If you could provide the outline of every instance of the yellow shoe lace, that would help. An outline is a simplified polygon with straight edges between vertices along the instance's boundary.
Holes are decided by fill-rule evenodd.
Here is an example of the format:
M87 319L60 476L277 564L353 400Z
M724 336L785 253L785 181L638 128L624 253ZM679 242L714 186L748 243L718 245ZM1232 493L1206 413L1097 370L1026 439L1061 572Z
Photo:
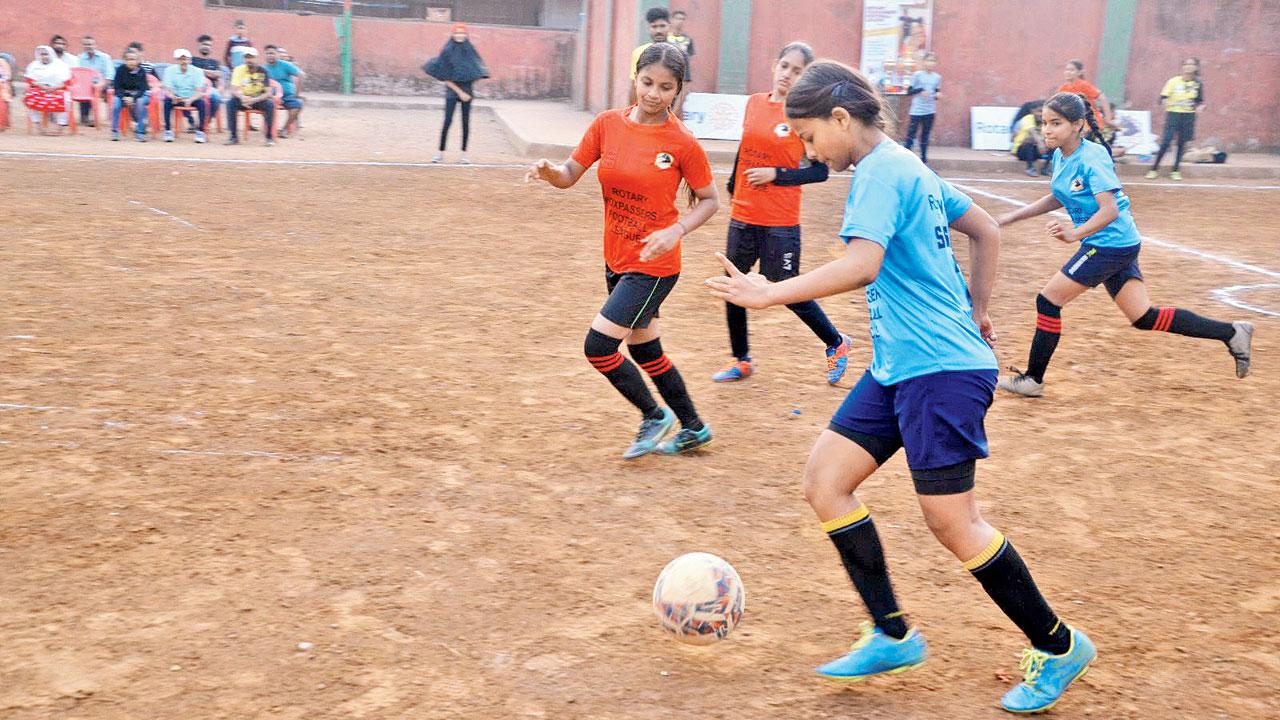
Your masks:
M1023 682L1030 686L1034 686L1042 671L1044 662L1049 658L1049 654L1042 651L1024 647L1019 665L1019 669L1023 671L1024 675Z
M870 642L874 636L874 623L864 621L860 623L859 627L861 635L858 640L853 643L851 647L851 651L856 651L865 646Z

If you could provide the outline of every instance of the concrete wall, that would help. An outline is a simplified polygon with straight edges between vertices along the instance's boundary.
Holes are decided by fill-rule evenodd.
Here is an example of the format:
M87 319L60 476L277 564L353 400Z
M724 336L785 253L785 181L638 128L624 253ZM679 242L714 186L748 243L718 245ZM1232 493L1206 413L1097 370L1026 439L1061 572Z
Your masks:
M339 52L333 17L206 7L201 0L172 0L149 4L146 12L137 12L135 2L96 2L90 15L81 0L0 0L0 17L22 18L22 23L0 23L0 48L14 54L24 66L36 45L45 44L54 32L67 36L71 47L78 51L80 35L93 34L102 48L117 58L126 44L134 39L143 42L148 59L167 63L175 47L195 48L195 37L205 32L215 37L217 53L221 53L235 18L246 19L250 36L260 46L270 43L286 46L309 76L308 88L337 90L340 78ZM494 77L476 87L480 97L569 97L576 31L473 25L472 38ZM449 34L450 24L357 18L353 22L355 92L379 94L439 92L439 84L422 73L420 66L441 49Z

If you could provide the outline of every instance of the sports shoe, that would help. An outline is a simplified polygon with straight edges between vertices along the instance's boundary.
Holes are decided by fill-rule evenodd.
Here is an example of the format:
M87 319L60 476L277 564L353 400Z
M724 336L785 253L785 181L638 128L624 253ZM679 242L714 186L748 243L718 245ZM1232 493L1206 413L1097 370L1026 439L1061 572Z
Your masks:
M136 134L136 142L144 143L148 141L145 134Z
M1236 363L1236 373L1238 378L1245 378L1250 370L1251 354L1251 344L1254 328L1252 323L1245 321L1236 321L1232 323L1236 331L1232 338L1227 343L1228 348Z
M1023 681L1008 691L1002 698L1001 707L1011 713L1027 714L1043 712L1052 708L1071 684L1086 673L1097 655L1095 647L1083 632L1071 628L1071 647L1062 655L1051 655L1045 652L1029 648L1023 650L1019 667L1024 673Z
M231 138L224 142L224 145L237 145L241 142L236 138Z
M443 162L444 157L442 153L439 153L432 157L431 163L437 164Z
M270 138L265 141L264 145L267 147L272 147L276 146L276 141Z
M1025 174L1031 177L1035 177L1039 175L1038 171L1031 167L1025 168Z
M1036 381L1031 377L1014 368L1009 368L1015 375L999 379L997 387L1008 392L1028 397L1041 397L1043 393L1044 383Z
M196 131L195 135L194 142L200 144L207 142L207 138L205 132L201 131Z
M1052 167L1048 164L1047 164L1041 168L1040 173L1041 176L1052 176Z
M647 418L642 421L633 442L623 454L623 459L633 459L657 450L658 443L670 430L675 422L675 414L668 408L662 408L663 415L659 418L653 419Z
M1169 175L1169 179L1176 181L1181 181L1183 178L1179 171L1172 171Z
M853 644L850 653L816 668L815 672L826 679L843 682L858 682L880 674L899 674L921 666L927 659L927 644L918 630L913 627L903 639L892 638L871 623L865 621L861 626L861 637Z
M111 140L114 141L119 141L121 136L119 132L113 130L112 133Z
M1149 180L1158 179L1159 176L1157 170L1151 170L1146 173L1144 177Z
M719 383L738 381L750 377L753 373L753 366L751 358L749 356L736 361L727 368L713 375L712 380Z
M469 165L473 163L465 155L460 157L458 163L462 165Z
M168 143L174 142L175 136L173 130L165 130L163 140Z
M846 372L848 363L848 353L852 342L849 336L842 333L839 345L826 349L827 369L827 382L831 385L837 384Z
M681 454L694 451L709 445L712 441L712 434L709 426L705 425L700 429L695 431L683 427L674 437L659 444L657 448L658 452L669 455Z

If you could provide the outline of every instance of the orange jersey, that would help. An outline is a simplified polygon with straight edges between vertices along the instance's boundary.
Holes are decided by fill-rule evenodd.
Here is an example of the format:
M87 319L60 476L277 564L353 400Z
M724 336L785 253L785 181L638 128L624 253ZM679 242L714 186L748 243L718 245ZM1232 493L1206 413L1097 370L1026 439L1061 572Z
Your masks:
M1076 93L1084 96L1093 107L1096 121L1100 129L1105 128L1105 117L1098 103L1098 98L1102 93L1096 86L1083 79L1079 79L1064 84L1058 88L1058 92ZM1086 127L1086 135L1089 128Z
M682 178L694 189L704 188L714 182L705 152L690 131L671 114L662 125L643 125L630 120L631 108L603 111L595 119L571 157L585 168L600 160L598 175L605 207L604 254L607 267L617 273L638 272L659 277L675 275L681 270L681 247L679 243L669 253L647 262L640 261L641 241L653 232L672 226L680 219L675 198Z
M801 186L779 186L771 184L759 187L753 186L746 179L747 170L760 167L797 169L804 155L803 143L785 118L784 103L770 102L768 92L751 95L746 105L742 138L739 147L731 217L738 221L754 225L776 227L800 225Z

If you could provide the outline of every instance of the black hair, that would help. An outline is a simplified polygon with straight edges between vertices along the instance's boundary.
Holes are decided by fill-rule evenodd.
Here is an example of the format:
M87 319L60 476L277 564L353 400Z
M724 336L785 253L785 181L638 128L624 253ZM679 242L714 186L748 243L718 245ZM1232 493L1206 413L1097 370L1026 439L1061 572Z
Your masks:
M85 40L95 40L95 38L91 35L85 35L83 36L82 37L82 41Z
M667 42L650 44L640 55L637 61L635 69L638 75L640 70L651 65L659 64L666 68L676 78L677 86L677 96L683 89L683 80L687 63L687 59L683 51L675 45Z
M278 50L279 49L277 45L273 44L268 44L263 48L264 52L268 50Z
M874 87L861 72L842 63L828 60L820 60L808 66L787 96L785 107L789 119L828 118L836 107L842 108L857 120L867 126L886 130L892 122L892 112Z
M1059 92L1046 101L1045 106L1073 123L1080 120L1084 119L1090 129L1089 138L1102 145L1111 156L1112 148L1102 135L1096 120L1094 110L1087 98L1077 93Z
M783 47L776 58L780 60L786 55L792 52L800 52L804 60L804 64L807 66L813 62L815 58L814 50L808 44L798 41L792 41Z
M1026 102L1019 107L1010 125L1010 131L1012 132L1016 130L1019 121L1025 116L1033 113L1038 109L1043 107L1045 103L1044 100L1037 99Z
M1200 79L1201 63L1199 57L1189 56L1184 59L1182 64L1193 63L1196 67L1196 80L1199 81Z
M241 18L238 18L233 21L233 27L242 26L248 26L245 20Z
M66 38L60 34L56 34L51 38L50 43L51 45L56 42L60 40L66 43Z
M670 14L666 7L653 7L646 11L645 18L647 23L651 24L660 20L670 21Z
M143 44L139 41L131 41L126 47L127 51L129 49L139 51L143 51Z
M1084 64L1082 60L1076 59L1071 59L1066 62L1073 66L1080 72L1081 78L1085 78L1084 69Z
M197 39L197 43L202 43L207 41L212 43L213 39L209 34L202 34Z

